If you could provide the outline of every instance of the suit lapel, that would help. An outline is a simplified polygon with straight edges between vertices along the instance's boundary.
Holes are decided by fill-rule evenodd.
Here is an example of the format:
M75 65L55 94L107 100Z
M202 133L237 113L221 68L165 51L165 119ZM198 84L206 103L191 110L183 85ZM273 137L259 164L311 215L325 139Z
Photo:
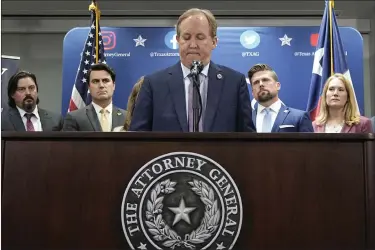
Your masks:
M225 77L223 74L221 69L215 64L211 61L210 64L208 74L208 80L207 101L204 119L204 130L202 131L208 132L212 126L216 113L221 95L223 84L224 86L224 81Z
M257 129L256 126L256 121L257 113L258 103L255 103L254 108L254 110L252 110L252 118L253 124L255 128L256 129Z
M14 127L16 131L26 131L25 126L20 115L20 114L16 108L9 108L9 118Z
M288 108L283 105L281 105L281 107L277 115L273 126L271 132L278 132L280 128L278 127L283 124L290 111L289 110Z
M188 126L186 110L186 104L185 89L183 76L181 67L180 62L171 67L169 72L168 83L171 94L172 99L178 118L181 127L184 133L189 131Z
M95 132L96 131L102 131L102 129L97 116L96 113L95 109L92 104L88 104L90 105L86 106L86 114L88 118L88 119L92 126Z
M316 125L317 131L316 132L320 133L324 133L325 131L325 126L323 125Z
M122 118L121 120L123 113L122 115L121 109L120 111L117 107L113 106L112 113L112 126L111 130L114 130L112 129L118 126L122 126L125 124L122 124Z
M341 133L349 133L350 131L353 127L354 126L349 126L348 124L344 123L344 125L341 131Z
M51 130L52 129L52 125L50 123L51 118L45 110L39 108L38 111L39 115L42 128L43 131Z

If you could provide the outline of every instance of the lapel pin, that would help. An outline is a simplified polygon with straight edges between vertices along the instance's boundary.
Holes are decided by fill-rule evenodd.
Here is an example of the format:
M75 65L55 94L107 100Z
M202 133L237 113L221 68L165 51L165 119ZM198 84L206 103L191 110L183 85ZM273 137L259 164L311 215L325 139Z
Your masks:
M222 77L222 74L218 73L220 74L217 74L217 79L220 79L218 80L222 79L223 75Z
M288 113L290 111L288 110L284 110L284 113Z
M122 114L119 110L117 113L118 116L122 115Z

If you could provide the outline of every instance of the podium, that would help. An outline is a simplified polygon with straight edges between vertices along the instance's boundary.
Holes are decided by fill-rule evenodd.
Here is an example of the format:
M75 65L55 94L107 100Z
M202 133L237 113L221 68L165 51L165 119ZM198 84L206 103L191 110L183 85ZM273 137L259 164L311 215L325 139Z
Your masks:
M125 190L141 167L152 160L162 155L175 152L189 152L202 155L216 162L225 169L234 181L240 193L243 211L242 226L233 249L375 249L375 134L308 134L196 133L112 133L86 132L23 133L2 132L2 188L1 245L5 249L131 249L124 232L122 218L122 206ZM214 241L208 249L224 249ZM143 249L134 244L133 249ZM146 249L154 249L150 243ZM182 247L174 249L190 249Z

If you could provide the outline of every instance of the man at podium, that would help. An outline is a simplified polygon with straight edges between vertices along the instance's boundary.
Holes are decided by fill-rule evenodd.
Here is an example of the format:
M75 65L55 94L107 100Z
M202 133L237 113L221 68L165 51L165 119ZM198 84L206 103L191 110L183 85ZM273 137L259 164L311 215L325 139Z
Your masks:
M176 27L176 37L179 47L180 61L171 67L146 76L136 103L130 131L155 131L178 132L240 132L253 131L251 117L252 112L247 84L244 75L234 70L211 61L211 52L217 45L217 23L211 11L193 8L188 10L179 17ZM199 119L194 119L193 104L194 94L199 96ZM201 66L196 82L192 81L193 61L198 62Z

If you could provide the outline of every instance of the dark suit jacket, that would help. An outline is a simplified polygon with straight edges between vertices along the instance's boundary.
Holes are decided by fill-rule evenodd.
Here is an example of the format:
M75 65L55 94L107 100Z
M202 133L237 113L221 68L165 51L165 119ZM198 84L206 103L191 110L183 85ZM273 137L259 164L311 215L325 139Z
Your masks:
M175 65L145 77L143 84L136 102L134 113L130 127L130 131L154 131L185 132L189 132L186 110L185 90L182 70L180 62ZM203 125L203 132L233 132L254 131L251 127L251 107L249 94L247 84L244 75L227 67L214 64L210 62L208 74L208 85L207 102Z
M102 129L94 107L91 103L89 105L83 108L67 113L65 117L63 127L63 131L102 131ZM126 115L126 111L115 106L113 106L112 113L112 126L111 131L115 127L124 125Z
M371 120L369 118L362 116L360 116L360 123L358 124L352 125L350 126L346 124L345 123L341 131L341 133L372 133L374 132L372 128ZM317 125L315 121L314 120L313 125L315 132L320 133L324 133L325 131L325 125Z
M1 117L1 131L26 131L25 127L19 112L17 108L13 108L9 107L9 108L3 110ZM46 131L60 131L62 128L63 120L61 115L46 110L38 107L38 111L43 132Z
M300 110L287 107L285 105L281 105L279 112L276 117L276 119L272 128L271 132L314 132L312 125L312 121L311 120L308 112ZM256 127L257 104L256 108L253 112L253 122Z

